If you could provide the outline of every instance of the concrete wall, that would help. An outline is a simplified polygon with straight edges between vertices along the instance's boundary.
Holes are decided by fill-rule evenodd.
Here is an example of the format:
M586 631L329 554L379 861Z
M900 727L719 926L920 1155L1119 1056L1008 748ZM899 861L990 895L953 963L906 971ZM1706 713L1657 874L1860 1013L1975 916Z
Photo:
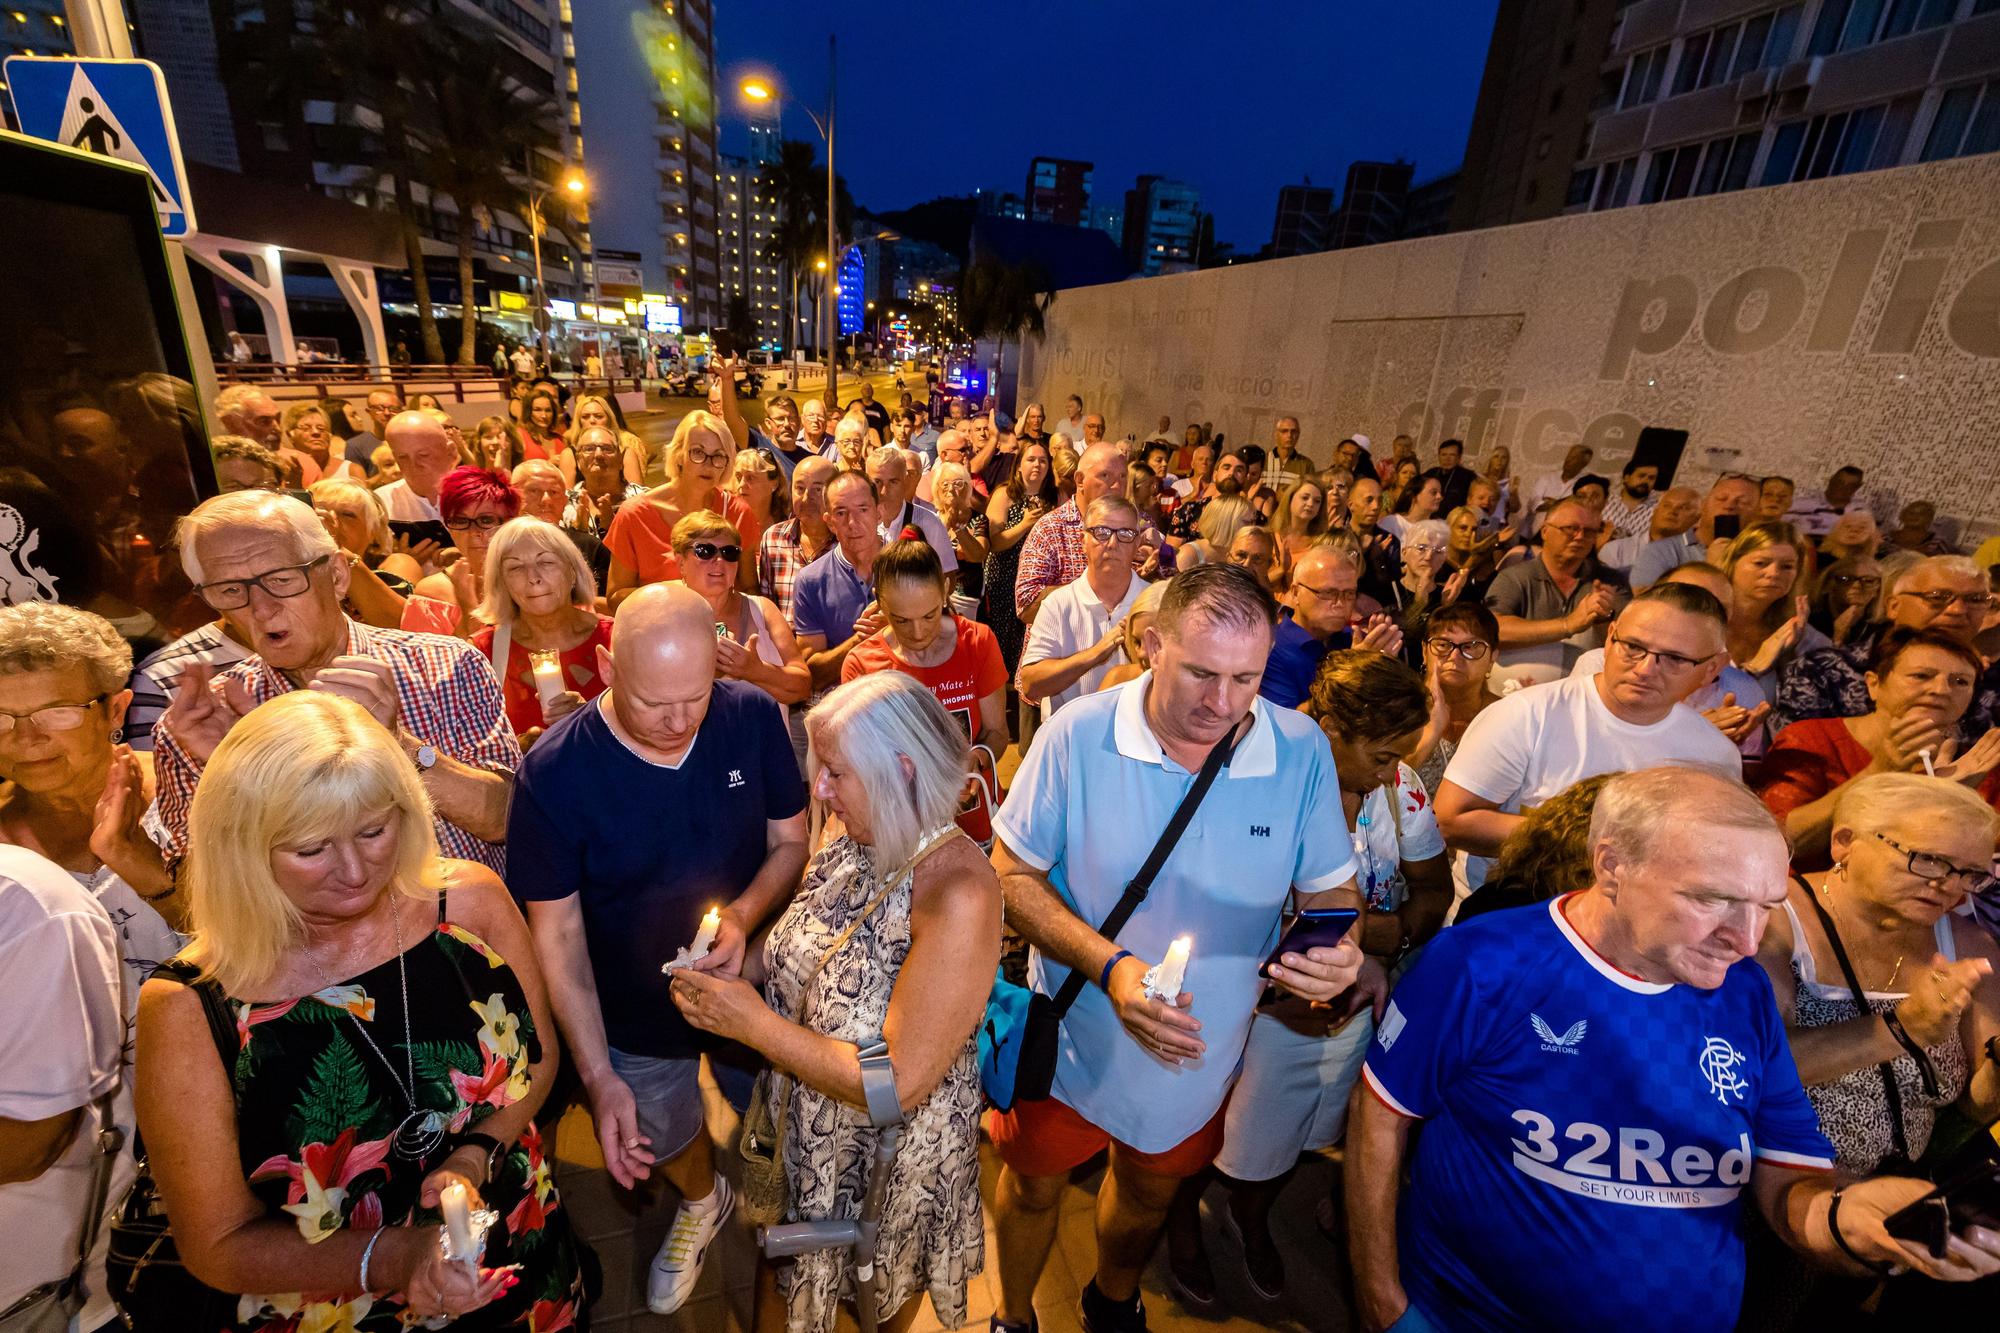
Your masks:
M1150 433L1157 415L1212 423L1232 439L1268 444L1278 415L1300 416L1306 452L1323 462L1342 435L1365 432L1383 452L1394 434L1411 433L1425 450L1455 435L1480 459L1494 443L1510 445L1518 475L1549 471L1579 437L1597 448L1596 471L1612 472L1647 425L1689 431L1679 478L1701 485L1721 471L1782 472L1814 487L1839 463L1863 465L1880 511L1922 497L1977 534L2000 527L2000 158L2000 154L1984 157L1062 292L1049 311L1046 338L1025 347L1019 399L1058 405L1072 391L1106 414L1113 435Z

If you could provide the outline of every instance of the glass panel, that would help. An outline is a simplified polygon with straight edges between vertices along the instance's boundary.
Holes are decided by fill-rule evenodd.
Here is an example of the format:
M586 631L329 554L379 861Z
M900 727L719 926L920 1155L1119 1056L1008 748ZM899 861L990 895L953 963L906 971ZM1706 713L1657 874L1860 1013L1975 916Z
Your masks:
M1984 94L1972 119L1970 129L1960 150L1960 156L2000 151L2000 85L1989 83L1984 87Z
M1864 170L1871 170L1896 166L1901 162L1920 101L1919 97L1911 96L1899 100L1889 105Z
M1881 129L1885 114L1885 108L1879 106L1856 110L1849 114L1847 131L1837 153L1833 155L1830 174L1843 175L1868 169L1877 137Z
M1674 155L1674 164L1666 186L1665 199L1678 199L1688 197L1691 188L1701 150L1701 145L1691 145L1680 148Z
M1876 40L1876 31L1879 26L1886 0L1854 0L1847 22L1842 31L1839 49L1845 51L1865 46Z
M1836 49L1842 27L1847 17L1850 0L1825 0L1818 15L1807 51L1807 55L1822 55L1830 53Z
M1638 202L1646 204L1659 202L1663 197L1673 158L1672 150L1662 150L1653 154L1649 167L1648 174Z
M1762 64L1767 67L1777 67L1789 61L1797 41L1797 37L1802 18L1802 6L1794 4L1778 11L1774 17L1771 34L1766 43Z
M1702 33L1689 37L1684 42L1679 62L1676 68L1672 91L1675 96L1685 93L1695 88L1703 60L1709 49L1712 37L1711 33Z
M1906 34L1915 27L1919 7L1918 0L1890 0L1887 16L1881 26L1880 39L1885 40Z
M1919 30L1943 24L1950 21L1957 7L1956 0L1923 0L1916 26Z
M1941 99L1920 157L1925 162L1947 159L1958 155L1960 145L1979 97L1979 87L1952 88Z
M1667 62L1668 50L1666 45L1653 49L1642 92L1642 103L1650 103L1658 98Z
M1747 21L1735 50L1733 63L1728 76L1734 78L1740 77L1759 65L1772 24L1772 16L1767 14L1755 17Z
M1708 145L1703 155L1698 176L1693 186L1692 194L1698 197L1716 193L1720 187L1724 169L1728 162L1731 140L1717 140Z
M1698 83L1700 87L1710 87L1720 82L1727 76L1738 40L1744 34L1741 25L1732 25L1718 31L1712 39Z
M1801 151L1800 168L1794 172L1794 180L1819 179L1831 174L1849 118L1849 113L1836 113L1817 118L1809 125L1805 143Z
M1798 159L1806 128L1804 121L1778 126L1760 184L1769 185L1788 183Z
M1737 137L1732 148L1722 187L1724 191L1734 191L1746 188L1762 133L1754 131Z
M1578 170L1572 175L1566 198L1566 207L1576 207L1587 203L1590 199L1595 183L1597 172L1596 168L1587 167Z

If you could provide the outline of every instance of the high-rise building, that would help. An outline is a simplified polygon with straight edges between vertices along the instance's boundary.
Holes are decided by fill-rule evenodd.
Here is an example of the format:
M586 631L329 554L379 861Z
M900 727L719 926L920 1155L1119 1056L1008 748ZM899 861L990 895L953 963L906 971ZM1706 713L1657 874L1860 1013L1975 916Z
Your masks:
M1326 249L1340 249L1381 243L1399 238L1403 229L1409 191L1414 171L1413 165L1406 162L1355 161L1348 169L1342 201L1331 218Z
M1093 164L1089 162L1038 156L1032 160L1028 169L1025 191L1026 220L1076 226L1089 224L1091 213Z
M1279 192L1269 251L1269 257L1285 257L1319 252L1327 248L1328 235L1335 202L1333 188L1312 185L1309 180L1302 184L1281 186Z
M1630 0L1500 0L1453 206L1452 231L1550 217L1562 212L1570 174L1583 149L1592 109L1602 99L1602 70L1612 30Z
M1102 232L1123 248L1124 212L1122 202L1116 195L1093 204L1087 225Z
M724 154L720 166L722 193L718 238L721 269L721 298L725 316L735 297L742 296L754 323L757 342L785 345L788 276L784 267L766 254L778 219L776 198L762 180L760 161ZM734 329L740 340L749 331Z
M1020 195L1008 190L989 190L976 188L973 193L975 212L982 216L999 216L1025 221L1027 214L1027 205Z
M1991 0L1813 0L1714 7L1600 0L1502 0L1459 187L1453 227L1485 225L1711 194L2000 150L2000 7Z
M718 103L711 0L586 0L557 0L566 18L565 51L572 53L577 118L573 126L590 180L590 214L594 240L601 245L639 253L646 289L669 294L681 307L686 328L707 329L722 322L725 280L718 242L724 190L717 140ZM495 7L520 0L486 0Z
M67 56L74 54L74 45L67 18L64 0L17 0L0 11L0 55ZM18 128L12 114L11 99L7 97L4 76L0 76L0 124L9 130Z
M1201 212L1199 190L1193 185L1155 175L1142 175L1125 196L1124 245L1127 261L1143 276L1192 269L1196 260L1196 238Z
M1450 220L1459 183L1459 172L1453 171L1409 187L1404 219L1399 238L1406 239L1443 234L1450 229Z

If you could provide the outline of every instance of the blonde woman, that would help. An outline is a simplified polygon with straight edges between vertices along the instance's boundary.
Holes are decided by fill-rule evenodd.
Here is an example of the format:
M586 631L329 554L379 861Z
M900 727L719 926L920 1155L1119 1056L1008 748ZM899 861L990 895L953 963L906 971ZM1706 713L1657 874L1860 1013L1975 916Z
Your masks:
M474 428L471 441L475 459L474 466L510 471L525 459L512 423L504 415L490 415L481 419Z
M577 479L576 447L583 431L594 427L612 431L619 441L624 480L629 484L643 484L649 453L643 439L623 428L608 398L598 394L584 394L573 400L572 423L564 437L563 446L553 460L563 472L566 485L573 487Z
M1256 516L1253 506L1246 500L1233 496L1218 496L1206 503L1197 523L1198 538L1182 544L1177 559L1177 570L1188 570L1203 564L1220 563L1225 560L1239 530L1252 524Z
M427 793L396 739L352 700L304 689L265 702L236 723L209 759L193 801L184 885L195 941L141 989L136 1107L149 1162L183 1260L196 1279L241 1297L220 1326L245 1333L293 1320L305 1327L391 1333L430 1318L473 1329L569 1317L583 1295L566 1209L559 1207L544 1144L532 1120L557 1070L556 1030L526 926L502 882L484 866L439 856ZM438 1201L449 1185L498 1214L479 1268L440 1257ZM209 1014L220 1012L223 1055Z
M390 552L391 539L383 506L375 492L359 482L345 479L325 479L310 487L311 503L323 526L339 547L350 572L347 605L356 619L380 628L399 627L406 601L423 575L422 566L409 555Z
M611 559L606 586L613 611L637 586L679 579L682 571L672 543L673 526L686 515L707 510L723 515L738 532L741 547L754 551L754 519L747 505L720 489L733 466L736 450L725 422L702 409L684 414L665 453L666 482L625 503L614 517L604 540ZM740 562L738 587L755 589L755 560Z
M1808 541L1793 525L1780 521L1760 521L1745 528L1727 546L1719 563L1732 586L1727 635L1730 659L1756 678L1767 699L1776 699L1778 673L1797 656L1830 646L1832 642L1809 624L1810 600L1801 594L1809 549Z
M505 523L494 533L485 555L485 595L478 614L487 625L472 636L471 645L487 657L501 683L505 713L525 750L545 728L600 695L606 686L597 657L598 649L609 650L612 620L595 610L596 586L589 565L576 545L557 526L523 515ZM555 654L562 691L545 701L537 684L533 660L540 654Z
M1330 521L1327 492L1317 479L1305 476L1279 493L1270 527L1280 546L1283 565L1287 569L1328 529Z
M812 692L810 672L789 623L770 599L741 589L739 573L749 554L736 527L718 513L705 510L686 515L675 524L672 535L673 549L681 570L681 583L708 602L717 629L716 675L756 685L785 706L804 701Z
M758 1049L772 1064L755 1092L783 1119L782 1159L789 1188L787 1221L855 1217L878 1136L866 1113L856 1054L879 1040L886 1042L906 1125L886 1179L874 1282L883 1329L907 1330L927 1296L941 1325L958 1328L967 1318L967 1287L984 1267L979 1157L980 1094L975 1033L1001 952L1001 888L988 860L954 823L969 767L967 733L924 684L900 671L879 671L841 685L808 715L818 850L763 950L746 957L742 976L681 970L672 996L691 1025ZM832 1333L856 1274L847 1251L821 1249L760 1273L757 1328Z

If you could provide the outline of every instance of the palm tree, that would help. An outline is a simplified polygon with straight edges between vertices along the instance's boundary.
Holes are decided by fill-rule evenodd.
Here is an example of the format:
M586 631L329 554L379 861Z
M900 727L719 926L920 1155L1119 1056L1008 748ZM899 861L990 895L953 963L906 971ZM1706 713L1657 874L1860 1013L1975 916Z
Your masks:
M539 120L548 102L491 76L491 71L504 67L505 50L496 39L478 38L453 63L438 62L426 75L421 90L432 117L417 155L422 176L435 192L449 195L456 206L456 237L461 307L459 365L475 365L477 320L474 299L474 247L480 212L508 208L524 213L528 188L521 167L555 138Z
M993 339L996 344L987 386L997 396L1001 362L1005 344L1019 339L1024 333L1040 337L1045 329L1045 313L1056 298L1052 277L1041 263L1030 260L1013 266L993 259L981 259L968 266L961 277L957 306L959 324L967 340Z

